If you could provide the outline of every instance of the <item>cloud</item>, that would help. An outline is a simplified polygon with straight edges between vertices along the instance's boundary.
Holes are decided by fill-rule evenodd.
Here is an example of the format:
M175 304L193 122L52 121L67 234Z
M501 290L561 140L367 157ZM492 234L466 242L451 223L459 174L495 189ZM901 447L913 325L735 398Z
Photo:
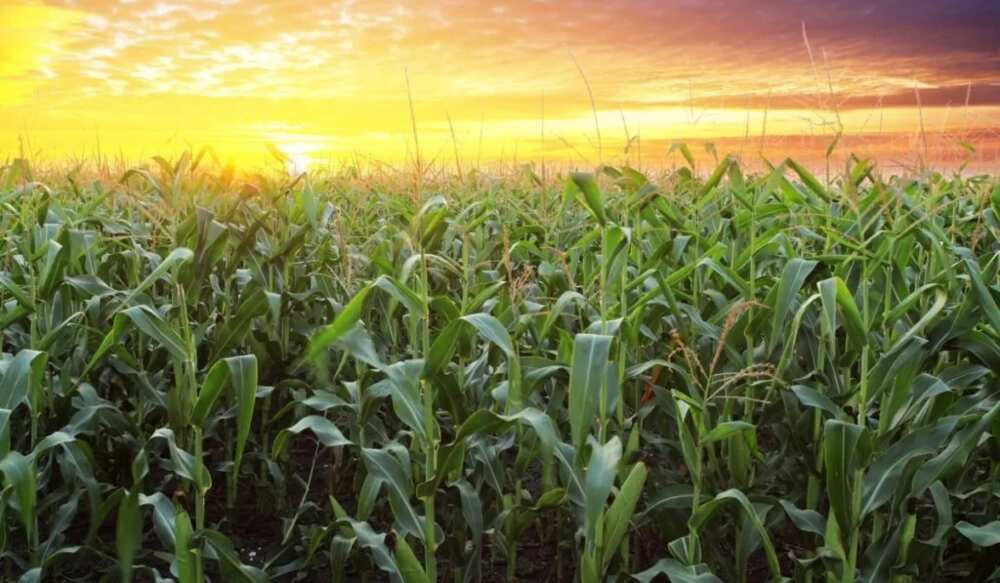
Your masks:
M0 105L53 128L114 127L143 124L151 131L188 131L200 135L244 137L255 124L302 124L304 132L337 134L341 143L378 136L378 142L406 140L409 110L402 70L408 70L421 126L444 132L449 117L460 131L474 135L481 125L511 141L536 136L542 112L553 132L582 134L592 129L589 98L573 60L579 61L593 89L603 124L618 125L623 114L649 132L743 133L748 111L757 116L764 108L788 113L768 122L787 129L803 125L800 110L859 112L851 118L864 125L867 111L881 107L912 108L918 87L924 108L961 107L970 82L973 107L1000 107L1000 34L1000 4L989 0L832 0L562 0L508 0L490 5L452 0L56 0L14 4L21 15L15 21L3 7Z
M820 88L813 92L792 91L787 93L763 92L688 97L670 100L622 101L623 106L634 108L690 107L703 108L723 108L742 107L748 110L778 109L801 110L815 109L833 111L886 108L939 107L963 107L1000 106L1000 86L985 83L942 86L930 86L912 81L909 86L887 83L877 92L846 93L842 92L829 93Z
M54 7L38 3L23 2L0 5L0 107L18 102L28 97L39 82L56 76L51 59L65 42L64 32L85 18L86 14L76 10Z
M276 0L242 3L235 0L135 0L127 5L99 0L81 0L75 5L93 15L75 28L72 43L57 62L55 73L71 80L74 69L87 70L92 57L106 58L108 32L115 40L115 76L124 92L152 93L166 90L192 94L312 94L318 99L360 94L395 95L402 67L407 67L429 97L440 98L459 93L506 95L581 94L571 54L582 63L601 97L633 92L632 101L679 99L690 83L737 98L787 85L782 93L813 92L818 74L846 93L879 93L868 86L900 74L931 87L1000 79L1000 47L995 32L1000 24L1000 6L975 0L886 2L875 5L857 0L834 2L779 0L764 7L749 0L613 0L609 2L513 0L487 7L448 0L404 4L394 0L311 2ZM658 84L673 85L674 94L642 94ZM804 24L814 58L810 64L803 32ZM173 79L168 88L159 82L165 75Z

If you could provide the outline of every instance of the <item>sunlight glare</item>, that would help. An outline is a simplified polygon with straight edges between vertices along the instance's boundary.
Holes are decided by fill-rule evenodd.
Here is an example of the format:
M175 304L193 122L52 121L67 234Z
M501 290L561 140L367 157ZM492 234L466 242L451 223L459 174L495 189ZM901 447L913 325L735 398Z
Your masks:
M314 161L312 154L322 149L321 145L316 143L302 142L287 142L279 145L278 148L287 158L286 170L293 175L307 172Z

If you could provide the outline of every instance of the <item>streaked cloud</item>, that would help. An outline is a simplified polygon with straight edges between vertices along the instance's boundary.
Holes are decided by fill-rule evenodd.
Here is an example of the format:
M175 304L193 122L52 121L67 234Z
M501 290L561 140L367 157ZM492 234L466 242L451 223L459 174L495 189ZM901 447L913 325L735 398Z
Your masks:
M1000 4L986 0L837 1L777 0L765 3L748 0L515 0L475 5L457 0L407 2L392 0L122 0L68 0L44 3L18 1L2 7L0 76L5 80L0 104L19 124L14 129L79 145L100 132L136 151L134 141L162 134L257 148L275 135L255 128L268 124L298 127L295 144L317 144L337 151L356 150L396 156L405 154L409 123L404 69L408 71L421 128L430 132L429 147L450 141L452 127L464 145L484 134L493 149L529 144L541 151L540 135L589 147L594 138L589 99L573 59L579 62L592 86L601 124L618 134L623 121L651 139L741 135L768 111L770 132L813 133L837 117L848 131L863 131L879 111L881 127L903 132L915 128L917 93L930 124L952 123L949 108L978 107L977 125L994 125L988 113L1000 107ZM13 132L0 138L10 145Z
M30 98L32 90L39 84L56 78L59 72L53 60L67 42L66 32L87 18L86 13L80 11L37 3L20 3L16 4L0 4L0 107Z

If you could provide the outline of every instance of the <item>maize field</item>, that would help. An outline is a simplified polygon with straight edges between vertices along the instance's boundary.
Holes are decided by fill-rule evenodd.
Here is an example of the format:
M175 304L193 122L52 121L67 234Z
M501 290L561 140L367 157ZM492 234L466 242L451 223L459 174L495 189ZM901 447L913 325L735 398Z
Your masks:
M653 174L621 166L542 177L528 167L504 174L416 175L356 171L242 175L186 153L174 160L159 158L107 179L8 160L0 169L0 577L6 581L294 582L669 581L676 583L787 581L818 583L1000 580L1000 179L959 173L888 176L861 159L824 178L791 160L751 173L728 156L702 174L687 166Z

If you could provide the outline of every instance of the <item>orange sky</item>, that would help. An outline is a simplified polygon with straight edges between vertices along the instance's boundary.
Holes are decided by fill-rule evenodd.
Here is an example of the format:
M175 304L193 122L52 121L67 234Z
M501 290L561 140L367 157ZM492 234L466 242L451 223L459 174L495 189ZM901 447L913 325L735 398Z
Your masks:
M369 0L290 1L286 0L85 0L54 2L0 0L0 155L16 155L22 142L36 156L52 159L105 153L136 158L210 144L225 158L261 161L270 142L303 163L359 155L392 161L407 158L413 148L404 70L408 69L423 158L450 164L454 159L452 133L462 161L547 159L594 162L622 157L626 134L640 137L652 161L674 140L800 135L832 136L839 126L850 136L919 133L922 113L914 106L919 91L925 132L975 132L990 137L1000 123L1000 10L995 2L972 0L883 1L619 0L599 1L509 0L488 5L451 0L428 2ZM576 62L588 78L598 112L596 128L586 87Z

